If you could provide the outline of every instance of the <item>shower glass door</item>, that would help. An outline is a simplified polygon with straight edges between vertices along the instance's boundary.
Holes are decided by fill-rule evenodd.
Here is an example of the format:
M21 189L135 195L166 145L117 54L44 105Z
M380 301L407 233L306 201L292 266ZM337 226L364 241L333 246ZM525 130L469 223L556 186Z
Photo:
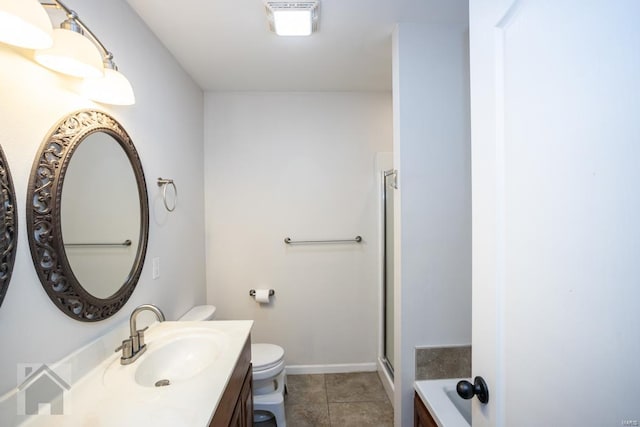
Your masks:
M383 304L383 361L390 375L393 377L394 364L394 208L394 192L397 187L396 182L396 170L384 171L383 199L384 201L384 260L383 291L384 295Z

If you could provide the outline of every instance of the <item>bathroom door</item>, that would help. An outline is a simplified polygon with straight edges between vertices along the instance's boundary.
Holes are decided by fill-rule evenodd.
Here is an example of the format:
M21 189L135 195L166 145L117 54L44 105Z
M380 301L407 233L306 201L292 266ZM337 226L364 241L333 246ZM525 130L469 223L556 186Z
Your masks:
M483 406L474 398L473 426L615 426L640 424L640 155L640 0L470 0L470 17L473 225L473 375L483 376L489 386L490 402Z

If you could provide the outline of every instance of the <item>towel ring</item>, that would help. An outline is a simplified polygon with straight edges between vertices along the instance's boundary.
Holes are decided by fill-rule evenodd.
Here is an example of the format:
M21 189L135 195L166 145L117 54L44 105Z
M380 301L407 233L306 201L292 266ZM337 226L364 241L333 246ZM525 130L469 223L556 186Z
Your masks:
M158 187L163 187L163 202L165 207L169 212L173 212L176 208L178 195L177 188L173 180L169 179L158 178L157 183ZM173 207L169 207L167 200L167 188L170 184L173 188L175 194L174 199Z

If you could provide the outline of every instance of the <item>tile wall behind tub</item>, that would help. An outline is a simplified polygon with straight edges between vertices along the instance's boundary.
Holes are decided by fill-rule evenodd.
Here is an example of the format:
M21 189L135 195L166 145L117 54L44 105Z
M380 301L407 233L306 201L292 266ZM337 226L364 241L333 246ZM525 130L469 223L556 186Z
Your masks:
M416 358L416 380L422 380L452 378L466 378L471 376L471 345L467 346L457 346L416 348L415 354Z

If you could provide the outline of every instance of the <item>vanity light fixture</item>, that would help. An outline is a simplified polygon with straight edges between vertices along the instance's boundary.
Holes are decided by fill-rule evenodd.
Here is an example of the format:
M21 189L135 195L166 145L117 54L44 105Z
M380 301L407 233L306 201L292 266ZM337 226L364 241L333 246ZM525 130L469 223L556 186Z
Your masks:
M83 91L88 98L98 102L116 105L130 105L136 102L131 85L124 75L119 72L113 60L113 56L91 30L83 23L75 12L71 10L60 0L0 0L0 41L17 46L35 49L34 59L40 64L55 71L75 77L84 78ZM22 41L33 27L48 30L49 42L27 44ZM51 22L45 8L61 9L66 14L66 18L57 29L52 30ZM38 23L30 26L14 24L18 22ZM16 33L12 36L2 34L9 32ZM43 14L47 25L42 23ZM11 24L4 29L6 21Z
M280 36L308 36L317 31L318 23L318 18L319 0L313 1L292 2L272 1L265 1L265 8L267 13L270 30Z
M24 48L33 49L38 49L50 47L53 44L51 23L46 12L37 0L0 0L0 42Z
M135 104L135 97L132 86L123 74L118 71L117 67L113 61L113 55L108 51L103 61L104 67L104 75L96 78L86 78L83 83L83 92L88 98L97 102L115 105L131 105Z
M104 75L103 71L102 58L92 41L85 37L83 28L78 23L78 18L74 11L69 11L66 20L61 23L60 28L53 30L53 45L46 49L36 50L34 57L37 62L46 67L55 71L71 76L85 78L90 77L95 78Z

